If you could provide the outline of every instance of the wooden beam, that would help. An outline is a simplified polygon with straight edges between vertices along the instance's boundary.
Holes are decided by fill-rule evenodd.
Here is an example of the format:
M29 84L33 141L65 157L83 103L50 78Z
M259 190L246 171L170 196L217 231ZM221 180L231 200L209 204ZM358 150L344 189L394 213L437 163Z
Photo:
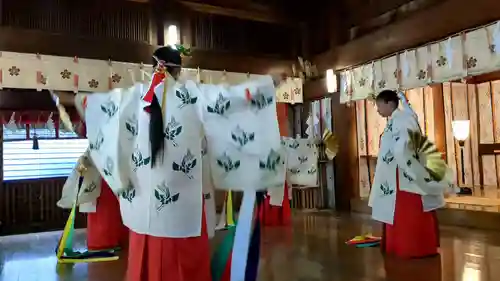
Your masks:
M78 37L56 34L52 34L34 30L0 27L0 51L8 51L26 53L37 53L49 55L67 56L71 57L76 56L83 58L98 59L141 63L139 62L152 63L151 53L159 46L155 46L142 43L118 40ZM197 50L193 50L192 57L185 60L184 67L199 67L203 69L224 70L236 72L263 74L271 72L282 72L290 74L291 70L290 67L294 61L278 59L273 57L261 57L237 55L225 52Z
M204 1L190 0L172 0L193 11L205 14L221 15L222 16L237 18L245 20L261 22L284 25L289 25L293 22L283 13L279 12L275 9L266 5L262 5L249 2L217 1L221 3L204 3ZM148 3L156 0L126 0L129 1L143 3Z
M233 8L207 4L198 2L186 1L179 1L181 4L194 11L206 14L218 15L237 18L245 20L254 21L277 24L282 24L287 25L291 22L283 15L270 8L266 8L265 10L259 9L258 10L250 8L246 9Z
M485 24L500 19L500 2L488 0L447 0L442 2L396 23L392 24L360 38L316 56L313 61L321 72L329 68L339 69L367 62L404 49L415 47L425 43L443 38L457 32Z

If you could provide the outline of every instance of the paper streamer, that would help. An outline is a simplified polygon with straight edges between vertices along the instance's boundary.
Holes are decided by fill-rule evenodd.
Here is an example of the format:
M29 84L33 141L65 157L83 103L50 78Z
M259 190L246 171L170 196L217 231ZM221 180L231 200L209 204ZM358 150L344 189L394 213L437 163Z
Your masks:
M226 211L226 200L224 200L222 211L220 217L219 222L215 229L216 230L221 230L226 228L226 215L225 217ZM213 281L215 281L214 279Z
M235 225L234 221L233 212L232 193L232 192L230 189L227 193L227 201L226 218L226 222L227 226L231 226Z
M249 246L249 250L247 260L247 266L245 272L245 281L256 281L257 279L260 256L261 230L261 223L262 211L264 200L264 192L257 192L257 204L256 208L257 212L255 218L255 222Z
M245 281L245 276L251 235L253 223L253 216L256 199L256 191L246 191L244 193L239 215L238 222L236 229L235 237L231 261L231 281Z
M231 226L228 230L223 240L217 249L212 258L211 265L212 281L224 281L223 278L231 258L231 253L233 246L236 226Z
M118 248L112 249L93 251L85 251L81 252L73 250L74 224L77 205L78 207L78 197L76 198L62 234L56 248L56 255L58 264L67 263L73 264L76 263L101 262L118 260L120 258L117 254ZM77 194L78 196L83 183L83 176L79 176L79 180Z

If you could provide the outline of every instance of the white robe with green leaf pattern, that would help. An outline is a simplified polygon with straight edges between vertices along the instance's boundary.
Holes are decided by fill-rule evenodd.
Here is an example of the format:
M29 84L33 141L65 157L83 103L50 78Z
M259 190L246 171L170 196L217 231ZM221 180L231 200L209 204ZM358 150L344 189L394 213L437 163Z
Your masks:
M397 184L396 173L398 171L399 185L399 190L422 195L423 211L431 211L444 206L444 193L451 183L447 178L440 182L433 181L423 165L414 157L415 153L408 147L409 139L408 130L416 131L420 130L417 120L411 112L397 109L393 113L389 119L382 135L373 184L371 190L369 201L369 206L372 207L372 216L375 220L390 224L393 224L395 208Z
M58 208L71 209L75 203L78 205L80 211L85 213L96 212L96 201L101 192L101 177L98 171L94 165L87 165L81 188L79 185L79 181L80 175L77 169L80 164L77 163L63 186L61 198L57 203ZM88 150L79 158L90 156L90 151Z
M165 148L162 162L152 169L149 140L149 114L143 110L146 105L142 98L149 85L137 84L127 89L117 89L105 94L78 95L76 104L80 112L84 112L92 160L113 191L120 195L120 205L124 224L134 232L153 236L178 238L199 236L201 232L203 185L203 168L208 166L215 189L254 191L284 184L284 157L280 153L280 141L275 104L275 89L271 78L267 77L234 86L210 85L198 85L190 80L182 84L167 76L167 81L157 86L155 92L160 104L164 104ZM205 137L207 141L208 165L204 165L202 159L202 141ZM87 99L87 108L83 109L83 96ZM167 87L165 104L163 98L165 83ZM247 101L247 89L251 94L251 99Z

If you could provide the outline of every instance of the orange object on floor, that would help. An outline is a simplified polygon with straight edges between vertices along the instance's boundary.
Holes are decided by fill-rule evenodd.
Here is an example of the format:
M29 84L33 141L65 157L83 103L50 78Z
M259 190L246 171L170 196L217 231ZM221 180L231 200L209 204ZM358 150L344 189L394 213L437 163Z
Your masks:
M438 223L435 211L427 212L423 212L422 196L417 194L407 192L399 190L399 177L396 171L397 186L394 219L394 225L384 224L384 226L381 246L383 251L387 254L403 258L421 258L431 256L438 254L439 242L439 234Z
M284 189L285 188L282 206L272 206L270 203L270 197L268 196L266 197L264 202L262 205L262 209L261 213L262 217L262 224L265 226L286 226L291 224L291 213L290 202L288 196L288 189L286 181Z
M128 240L128 228L123 223L121 217L119 202L117 198L104 180L101 180L101 193L97 200L96 212L92 213L88 213L87 220L87 246L89 250L97 250L110 249L118 247L126 247Z
M203 207L201 236L197 237L183 238L173 238L157 237L140 234L130 231L128 264L127 271L127 281L211 281L210 254L209 241L207 231L205 212Z

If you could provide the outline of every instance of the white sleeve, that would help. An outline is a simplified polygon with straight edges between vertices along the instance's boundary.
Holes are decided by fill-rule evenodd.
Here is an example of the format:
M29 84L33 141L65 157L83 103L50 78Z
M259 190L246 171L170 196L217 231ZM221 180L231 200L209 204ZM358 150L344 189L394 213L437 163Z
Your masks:
M281 144L277 118L276 106L275 89L273 81L269 75L233 86L211 85L200 85L203 93L200 102L200 113L207 142L212 177L216 189L250 191L263 190L275 186L283 186L285 169L284 162L284 157L281 153Z
M416 154L414 149L410 146L409 131L420 131L416 118L406 113L392 120L394 143L394 154L396 162L400 171L399 172L400 189L405 191L423 195L438 195L443 194L444 190L448 187L448 183L445 181L438 182L434 181L425 167L422 163L423 160Z
M86 95L85 119L87 138L88 138L91 158L101 176L102 176L116 195L128 186L129 154L125 152L123 142L129 142L122 136L127 132L125 120L135 113L140 102L140 98L143 92L144 85L138 83L130 88L116 89L107 93L94 93Z

